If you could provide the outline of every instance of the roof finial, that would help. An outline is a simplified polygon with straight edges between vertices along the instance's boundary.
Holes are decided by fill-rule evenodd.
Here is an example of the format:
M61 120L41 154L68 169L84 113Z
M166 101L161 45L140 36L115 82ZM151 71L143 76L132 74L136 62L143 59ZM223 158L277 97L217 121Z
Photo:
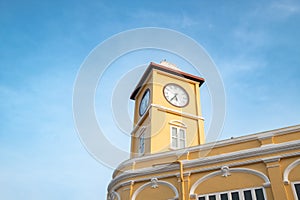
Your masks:
M165 59L163 59L160 63L160 65L162 65L166 67L168 67L175 70L179 70L182 71L174 64L169 62Z

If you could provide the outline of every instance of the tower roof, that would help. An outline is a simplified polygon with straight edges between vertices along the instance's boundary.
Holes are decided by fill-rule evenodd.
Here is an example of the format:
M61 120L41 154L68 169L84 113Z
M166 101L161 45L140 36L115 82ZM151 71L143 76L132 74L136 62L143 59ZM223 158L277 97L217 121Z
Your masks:
M164 61L163 61L159 64L152 62L149 65L145 71L142 77L138 83L136 87L132 93L130 97L130 99L135 100L135 98L137 94L141 88L149 73L154 69L156 69L162 71L167 72L171 74L186 78L194 81L199 82L199 86L200 86L204 83L205 79L188 73L182 71L175 65L171 63Z

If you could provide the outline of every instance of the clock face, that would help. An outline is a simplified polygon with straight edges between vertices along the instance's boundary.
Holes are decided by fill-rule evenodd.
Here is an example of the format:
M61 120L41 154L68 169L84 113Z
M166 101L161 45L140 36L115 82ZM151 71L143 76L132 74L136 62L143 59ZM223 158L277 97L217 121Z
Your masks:
M147 89L144 94L140 102L139 109L139 113L141 117L145 112L147 109L149 105L150 99L150 91L151 90Z
M180 107L182 107L186 106L189 102L189 97L186 91L180 86L176 84L171 83L169 84L168 84L164 87L163 92L164 96L168 102L175 106Z

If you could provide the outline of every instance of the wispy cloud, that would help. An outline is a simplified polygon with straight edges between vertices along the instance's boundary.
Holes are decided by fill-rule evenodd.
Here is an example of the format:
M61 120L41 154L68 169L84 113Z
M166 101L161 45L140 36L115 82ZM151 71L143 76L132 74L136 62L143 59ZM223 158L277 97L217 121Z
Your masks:
M300 5L299 1L275 1L270 5L270 9L284 17L287 17L294 14L300 13Z
M149 19L152 19L153 24L156 24L157 27L160 23L160 26L171 27L173 27L188 28L197 26L200 22L196 20L192 17L185 13L180 12L178 13L174 13L168 12L156 11L140 10L134 13L129 13L130 17L138 20L141 22L145 22L146 20L148 24L149 23Z
M236 43L239 43L245 50L245 48L251 50L251 49L255 49L264 45L268 43L268 36L266 32L262 29L256 29L242 25L242 26L236 28L233 32L234 41L239 41Z

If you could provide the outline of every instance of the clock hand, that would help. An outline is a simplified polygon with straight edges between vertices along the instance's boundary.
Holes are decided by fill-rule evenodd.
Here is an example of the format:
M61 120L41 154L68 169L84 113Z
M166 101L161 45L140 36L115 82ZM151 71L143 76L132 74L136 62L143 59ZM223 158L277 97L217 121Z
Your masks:
M175 97L177 102L178 99L177 98L178 93L177 95L177 93L174 95L175 96L170 99L171 102Z

